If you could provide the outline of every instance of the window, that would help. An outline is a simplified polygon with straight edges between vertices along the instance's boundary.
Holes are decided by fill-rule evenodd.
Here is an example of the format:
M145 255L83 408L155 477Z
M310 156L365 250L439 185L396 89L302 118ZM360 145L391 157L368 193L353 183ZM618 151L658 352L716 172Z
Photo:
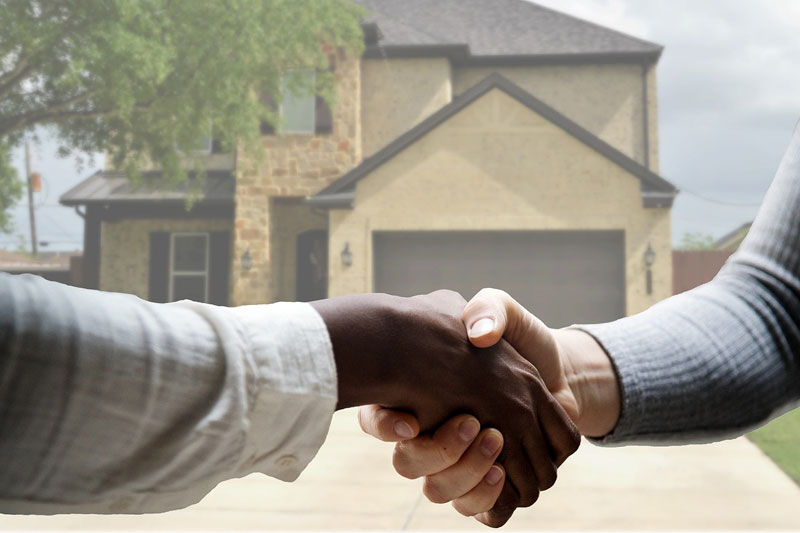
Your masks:
M170 247L169 292L169 301L175 301L185 299L202 302L208 302L209 258L209 235L205 233L172 233Z
M214 140L212 134L212 126L209 124L208 135L202 135L187 145L178 145L177 149L186 154L209 154L213 152L214 144Z
M314 94L315 80L316 76L314 70L306 70L288 73L281 78L282 99L281 108L281 115L284 122L284 133L315 133L316 95Z

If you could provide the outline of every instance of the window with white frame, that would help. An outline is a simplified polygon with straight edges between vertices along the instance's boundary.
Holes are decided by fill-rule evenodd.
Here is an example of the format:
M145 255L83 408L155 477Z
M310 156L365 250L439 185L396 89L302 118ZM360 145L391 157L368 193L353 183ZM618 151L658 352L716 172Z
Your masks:
M172 233L170 243L169 301L175 301L185 299L202 302L208 302L209 266L209 233Z
M284 133L315 133L316 100L315 90L316 76L314 70L302 70L285 73L281 79L282 102L280 108Z

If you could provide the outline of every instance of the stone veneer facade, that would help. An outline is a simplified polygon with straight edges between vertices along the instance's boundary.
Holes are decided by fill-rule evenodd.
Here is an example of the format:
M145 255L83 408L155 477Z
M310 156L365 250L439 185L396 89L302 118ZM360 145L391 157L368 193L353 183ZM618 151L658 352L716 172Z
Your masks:
M240 150L237 160L236 212L234 227L231 304L236 305L273 302L279 294L279 282L273 272L273 262L275 257L273 232L282 230L280 218L273 214L276 198L305 197L318 191L359 163L361 159L361 111L360 60L337 51L333 66L337 99L331 110L333 119L332 133L323 135L309 134L268 135L262 138L264 153L261 159L248 158ZM248 249L252 259L252 269L242 269L240 258Z

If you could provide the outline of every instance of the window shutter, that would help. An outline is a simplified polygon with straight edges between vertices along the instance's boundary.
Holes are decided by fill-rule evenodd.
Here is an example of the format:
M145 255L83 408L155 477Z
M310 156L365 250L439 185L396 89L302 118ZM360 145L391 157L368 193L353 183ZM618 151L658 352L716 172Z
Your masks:
M229 289L230 267L231 260L230 253L230 232L214 232L210 233L209 243L210 247L209 254L210 259L209 270L209 303L216 305L221 305L225 306L229 305Z
M318 95L316 96L315 113L315 133L319 135L322 134L328 134L332 133L332 114L329 106L325 99Z
M148 299L153 302L163 303L167 301L168 297L168 285L169 269L170 237L169 233L163 232L154 232L150 234L149 259L149 278Z

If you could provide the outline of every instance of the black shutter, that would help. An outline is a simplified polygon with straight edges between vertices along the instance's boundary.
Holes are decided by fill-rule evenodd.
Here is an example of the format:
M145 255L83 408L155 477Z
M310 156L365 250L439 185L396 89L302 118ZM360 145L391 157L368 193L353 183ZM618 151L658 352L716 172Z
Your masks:
M231 261L230 252L230 232L211 232L209 242L210 246L209 255L210 259L209 270L209 295L208 303L225 306L229 305L229 287L230 265Z
M163 303L168 300L169 252L170 254L170 237L169 233L163 232L154 232L150 234L149 259L149 280L148 299L153 302Z
M319 135L332 133L332 112L326 100L318 95L316 96L315 113L315 133Z

